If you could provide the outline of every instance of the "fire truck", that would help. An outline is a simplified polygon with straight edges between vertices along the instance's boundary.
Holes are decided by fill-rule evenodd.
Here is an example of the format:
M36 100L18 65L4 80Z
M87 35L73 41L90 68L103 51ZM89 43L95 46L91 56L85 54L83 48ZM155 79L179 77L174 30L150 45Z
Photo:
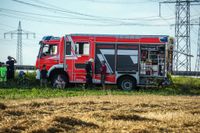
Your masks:
M86 76L85 65L88 60L92 58L94 61L92 65L93 72L92 77L94 84L101 84L101 77L100 72L101 62L105 60L107 68L106 84L115 84L121 89L126 90L130 90L134 89L138 86L150 86L158 84L166 79L167 72L172 71L173 41L169 36L165 35L118 35L96 34L70 34L62 37L45 36L39 43L40 44L40 48L36 63L36 68L41 70L43 65L45 64L48 71L48 78L53 85L59 75L66 84L66 86L71 83L86 83Z

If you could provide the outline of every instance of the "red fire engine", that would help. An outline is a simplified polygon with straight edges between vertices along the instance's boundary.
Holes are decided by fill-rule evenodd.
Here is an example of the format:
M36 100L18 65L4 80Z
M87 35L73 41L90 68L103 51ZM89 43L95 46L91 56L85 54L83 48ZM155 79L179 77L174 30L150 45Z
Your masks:
M45 36L40 42L41 47L40 48L36 63L36 68L42 69L43 64L45 64L47 68L48 72L48 77L53 85L58 76L63 78L62 79L68 86L68 83L85 83L86 79L85 78L86 73L85 70L85 64L90 58L94 58L93 67L93 84L100 84L100 71L101 61L105 60L107 68L106 84L117 84L119 88L126 90L130 90L134 88L139 85L154 85L166 78L167 71L171 71L172 65L172 42L168 36L164 35L119 35L87 34L69 34L71 35L66 35L60 38L51 36Z

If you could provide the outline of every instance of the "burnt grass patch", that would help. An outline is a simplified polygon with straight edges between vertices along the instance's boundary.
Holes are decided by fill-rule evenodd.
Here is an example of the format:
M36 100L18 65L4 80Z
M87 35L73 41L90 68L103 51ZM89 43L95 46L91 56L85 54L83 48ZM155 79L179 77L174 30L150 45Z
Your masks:
M7 107L4 103L0 103L0 110L5 110Z
M65 132L65 131L59 128L54 127L50 127L46 129L37 129L32 131L31 133L56 133Z
M99 104L96 102L92 101L89 101L85 102L80 103L82 104L90 105L93 104Z
M135 107L147 107L154 108L163 107L157 104L150 104L142 103L140 104L136 104Z
M21 133L21 131L19 130L14 130L10 128L2 128L1 130L0 128L0 132L3 133Z
M57 117L53 120L61 124L68 125L73 127L77 126L86 127L98 128L99 126L98 125L91 122L86 122L79 119L78 119L71 117Z
M86 102L72 102L68 103L69 106L73 106L82 104L83 105L88 105L99 104L93 101L88 101Z
M112 119L115 120L132 121L154 121L158 122L159 121L155 119L151 119L137 115L114 115L116 116L111 116Z
M43 106L48 106L52 105L53 102L49 101L51 102L43 102L41 103L37 102L33 102L28 105L28 106L36 108Z
M199 125L200 125L200 122L189 122L185 123L181 126L184 127L193 127Z
M54 133L59 132L63 132L63 130L59 128L53 127L49 127L47 130L48 133Z
M48 133L46 130L42 129L36 129L38 130L33 130L32 133Z
M75 129L76 128L69 125L58 123L57 124L53 124L53 128L58 129L60 129L66 131L70 131Z
M9 110L5 112L9 115L16 116L21 116L25 114L23 111L15 110Z
M0 129L0 133L20 133L26 130L26 127L17 125L14 126L9 128L7 127L8 128L4 128Z
M134 108L136 109L133 109L125 110L130 113L145 113L149 111L147 109L143 109L139 108L140 109Z
M113 110L113 108L109 107L103 107L101 108L100 109L100 110L105 111Z
M17 125L18 126L14 126L10 128L13 129L17 131L25 131L26 129L26 127Z
M111 104L111 102L109 101L104 101L100 103L104 104Z
M79 102L72 102L68 103L69 106L73 106L78 105L81 103Z

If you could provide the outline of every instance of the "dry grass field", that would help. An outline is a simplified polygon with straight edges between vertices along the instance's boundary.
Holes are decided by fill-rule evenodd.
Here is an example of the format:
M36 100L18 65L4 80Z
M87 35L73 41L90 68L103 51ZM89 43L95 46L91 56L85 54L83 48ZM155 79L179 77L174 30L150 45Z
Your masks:
M18 133L22 132L43 133L66 132L112 132L116 133L121 132L200 132L200 96L158 96L154 95L126 96L109 95L105 96L87 96L79 97L61 98L22 100L0 100L0 132L4 133L7 132Z

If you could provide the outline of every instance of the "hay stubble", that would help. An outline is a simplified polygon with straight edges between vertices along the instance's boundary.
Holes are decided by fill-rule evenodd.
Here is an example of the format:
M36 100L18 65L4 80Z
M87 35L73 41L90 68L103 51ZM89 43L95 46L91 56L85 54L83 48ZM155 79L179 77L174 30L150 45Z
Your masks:
M200 96L157 96L153 95L137 96L115 96L109 95L107 96L92 96L78 97L64 98L44 99L22 100L14 100L0 101L2 108L0 108L0 132L29 132L36 133L49 132L47 133L56 132L200 132Z

